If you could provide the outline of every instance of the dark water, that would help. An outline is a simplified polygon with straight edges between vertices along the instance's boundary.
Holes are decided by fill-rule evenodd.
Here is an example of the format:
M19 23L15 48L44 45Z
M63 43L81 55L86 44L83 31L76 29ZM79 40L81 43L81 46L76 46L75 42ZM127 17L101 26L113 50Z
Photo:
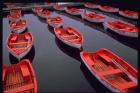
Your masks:
M64 93L71 92L85 92L102 93L104 92L109 93L107 89L97 81L95 77L91 75L91 74L82 62L79 55L79 51L76 49L67 46L60 41L54 36L53 29L49 27L45 20L40 19L40 18L31 12L30 12L23 14L23 18L24 18L29 21L28 22L28 26L27 30L31 32L33 34L34 40L34 45L28 55L23 58L29 58L32 62L33 67L36 73L37 80L38 86L38 92L66 92ZM108 49L112 51L119 56L125 60L130 64L137 69L138 57L137 44L136 46L137 42L135 39L129 39L125 37L122 37L114 33L108 31L106 32L100 24L94 24L87 21L83 20L79 17L75 17L65 13L58 12L54 12L52 16L58 16L56 15L63 17L64 21L63 26L71 26L75 28L81 32L83 34L84 38L83 50L90 51L95 51L103 47ZM5 44L6 40L7 37L10 32L7 18L3 18L3 63L6 64L12 64L17 63L17 61L8 51Z

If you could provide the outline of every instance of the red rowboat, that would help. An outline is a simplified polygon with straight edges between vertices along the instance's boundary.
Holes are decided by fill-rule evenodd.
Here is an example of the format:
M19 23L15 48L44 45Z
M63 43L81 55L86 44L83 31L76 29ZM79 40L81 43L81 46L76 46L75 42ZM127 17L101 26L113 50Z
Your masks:
M14 15L17 14L21 15L21 10L17 9L14 9L10 10L10 15Z
M59 5L54 5L53 7L54 9L62 11L65 10L65 6Z
M65 8L65 10L66 12L71 14L74 15L81 15L83 11L82 9L74 8Z
M110 6L99 6L99 9L106 12L118 12L119 10L119 8L115 8Z
M8 18L10 22L16 22L20 20L21 16L20 14L11 14L13 15L8 15L7 18Z
M51 17L47 18L47 21L50 26L55 27L60 27L61 26L63 21L62 17L57 16L59 17Z
M48 10L43 10L45 11L37 12L38 16L42 17L40 18L45 18L49 17L52 13L52 12Z
M93 8L94 9L100 7L98 6L100 5L91 3L87 3L83 5L88 8Z
M120 10L119 13L121 15L128 18L134 19L138 19L138 12L129 10Z
M14 33L10 33L10 34L7 39L6 44L7 47L10 53L14 56L20 59L24 57L30 50L33 44L33 37L31 33L30 32L26 32L22 34Z
M20 20L16 22L12 22L10 23L10 27L11 31L18 33L22 33L24 30L25 32L25 30L27 26L27 21L24 19L20 19Z
M83 39L84 39L81 33L79 32L75 29L71 27L65 27L61 28L54 28L54 30L56 37L64 43L70 46L75 48L79 48L80 49L83 43Z
M136 27L136 26L122 21L118 20L116 21L110 21L103 23L104 27L106 30L109 29L110 29L115 32L121 35L127 36L130 37L138 37L138 27Z
M49 2L44 2L45 5L53 5L53 3Z
M81 14L82 18L87 20L91 22L98 22L96 23L104 22L106 17L100 14L95 13L93 12L89 12L91 13Z
M130 65L125 61L110 51L104 48L101 49L95 52L86 52L84 51L80 53L80 55L84 63L90 71L100 82L114 93L134 93L134 92L136 89L138 81L138 74L137 70Z
M4 93L37 93L37 83L35 73L33 68L29 60L27 59L23 59L25 60L21 60L19 63L11 65L12 66L8 66L4 64L3 65L3 72L2 76L3 86Z
M32 10L34 13L43 11L43 8L41 7L39 7L35 6L37 7L32 7Z

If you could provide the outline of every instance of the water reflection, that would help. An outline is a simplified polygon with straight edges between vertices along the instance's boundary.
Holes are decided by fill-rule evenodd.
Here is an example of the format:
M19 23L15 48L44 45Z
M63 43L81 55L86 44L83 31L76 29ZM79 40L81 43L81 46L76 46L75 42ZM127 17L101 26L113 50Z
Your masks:
M95 77L95 75L94 77L85 65L84 63L81 63L80 68L84 76L87 80L90 85L94 88L97 93L113 93L103 85L102 84L102 83L98 81Z
M35 54L35 49L33 45L30 51L29 51L27 55L26 55L21 59L20 60L25 59L29 59L32 64ZM11 65L12 64L17 64L19 62L19 59L14 56L10 53L9 52L9 57Z
M80 51L84 50L82 49L84 48L78 49L74 48L67 45L60 41L59 39L55 38L55 41L58 47L62 52L75 59L79 61L79 62L83 62L82 61L80 57Z

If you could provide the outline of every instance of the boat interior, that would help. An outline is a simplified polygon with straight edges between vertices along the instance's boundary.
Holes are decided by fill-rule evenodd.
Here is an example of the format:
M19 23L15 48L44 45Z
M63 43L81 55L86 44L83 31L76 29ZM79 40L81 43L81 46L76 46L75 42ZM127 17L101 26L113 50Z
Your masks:
M30 34L29 33L25 33L23 34L18 35L16 34L12 34L11 37L10 37L8 42L9 42L8 46L11 48L20 48L27 47L29 42L30 42L31 38Z
M114 21L116 22L109 22L108 24L114 28L117 28L122 30L122 31L126 32L130 31L133 32L137 32L138 31L137 27L136 27L132 25L127 24L119 21ZM123 29L124 29L125 30L123 30Z
M8 66L4 66L3 76L3 80L4 86L3 85L4 89L4 92L8 92L7 93L11 92L16 93L14 92L23 91L20 93L22 93L28 90L28 93L31 93L33 90L33 84L32 73L31 75L30 70L28 66L26 65L28 64L23 63L25 64L21 63L23 64L16 66L13 65L13 66L6 67Z
M137 85L135 81L135 79L134 81L129 75L131 74L127 74L125 70L120 67L117 66L119 65L114 64L113 59L112 60L109 56L102 52L103 53L99 52L101 53L90 53L92 54L88 55L87 54L87 59L88 57L89 56L89 59L87 60L91 60L92 63L89 62L89 63L92 67L92 71L93 69L100 77L113 86L123 91L125 90L130 91L133 89L135 89ZM131 77L135 77L136 76L131 76Z
M54 18L48 18L49 21L57 23L63 22L62 21L61 17L58 17Z
M75 32L75 30L71 28L66 28L62 29L64 28L58 28L62 31L59 31L58 33L62 38L71 42L80 43L81 43L82 39L81 35L79 33Z

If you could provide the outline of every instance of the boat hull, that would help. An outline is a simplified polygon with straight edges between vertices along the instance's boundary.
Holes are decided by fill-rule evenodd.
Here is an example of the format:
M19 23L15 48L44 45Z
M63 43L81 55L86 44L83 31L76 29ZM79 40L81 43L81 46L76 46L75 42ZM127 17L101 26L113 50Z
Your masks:
M118 12L120 10L118 8L114 9L112 9L108 10L103 8L104 7L99 6L99 9L106 12Z
M125 17L133 19L138 19L138 16L131 16L122 12L123 11L119 11L119 14Z
M94 19L87 17L86 17L83 15L81 15L82 18L87 20L88 21L92 22L101 23L105 21L105 19Z
M117 33L117 34L129 37L132 37L137 38L138 37L138 33L136 32L124 32L118 29L110 28L112 27L107 26L107 23L106 22L104 23L103 24L105 30L109 29L112 30L112 31Z
M15 53L11 50L8 51L15 57L19 59L21 59L28 54L32 47L31 45L26 51L20 54L17 54Z
M28 46L24 48L26 48L22 53L18 54L15 52L8 46L9 42L9 38L7 38L6 45L8 49L9 52L14 56L19 59L23 58L24 56L28 54L28 53L31 49L33 45L33 37L31 33L29 31L30 36L31 34L30 40L32 41L28 42L27 41L28 45ZM8 37L10 37L12 35L10 34ZM25 31L25 33L26 33L26 32Z
M120 93L122 92L116 89L110 85L108 84L99 77L91 68L87 63L82 55L83 55L83 52L80 53L81 57L81 58L86 66L88 68L92 75L96 77L96 79L97 79L106 87L111 91L115 93Z
M52 23L48 22L48 24L52 27L61 27L62 25L62 23Z
M9 19L10 22L17 22L22 18L16 18L14 19Z
M72 43L68 41L62 39L58 36L56 35L57 38L65 44L71 46L71 47L80 49L82 46L83 45L79 44Z
M44 11L43 10L43 9L38 10L33 9L31 10L35 13Z
M44 18L48 18L49 16L44 15L46 16L38 14L39 17Z
M99 5L92 6L84 5L85 7L95 9L99 8Z
M81 12L72 12L66 9L65 10L66 12L72 15L81 15L83 13Z
M3 67L3 71L4 69L3 74L4 72L3 77L3 82L4 82L8 81L4 79L7 78L6 74L6 72L9 78L10 78L10 75L9 74L12 74L12 78L17 77L13 80L12 80L13 82L11 82L12 84L10 85L11 87L4 86L4 91L2 92L7 93L15 93L24 92L37 93L37 85L36 76L33 68L30 61L28 59L24 59L18 62L19 63L12 65L14 66L10 66L10 67L4 64ZM19 83L18 86L15 86L14 83L14 81L17 81L17 80L20 81L15 83ZM29 76L31 78L29 79L33 82L27 82L26 80ZM16 71L18 71L18 73L15 72L15 74L12 73L14 72L10 70L12 70L14 69ZM21 78L19 79L23 78L24 81L21 81L17 79ZM20 84L24 82L26 84ZM25 73L28 73L28 77L27 74ZM8 82L6 85L9 84ZM8 72L10 71L10 73ZM25 75L26 74L26 77ZM24 76L21 76L22 75Z
M42 15L39 13L38 12L38 16L42 18L46 18L50 17L51 14L47 15Z
M81 49L83 42L83 38L82 34L75 29L71 27L63 27L63 29L61 28L54 28L54 32L56 37L65 44L74 48L76 48ZM70 36L70 34L65 34L66 33L71 33L72 36L73 34L74 37L68 37L71 39L65 38L62 36L67 36L65 37ZM75 36L78 38L74 38ZM77 39L79 40L77 41L76 39ZM75 41L76 40L76 43Z
M12 29L10 30L14 32L16 33L20 33L24 32L27 27L27 26L22 27L24 28Z
M55 10L64 11L66 9L64 8L59 8L53 7Z

